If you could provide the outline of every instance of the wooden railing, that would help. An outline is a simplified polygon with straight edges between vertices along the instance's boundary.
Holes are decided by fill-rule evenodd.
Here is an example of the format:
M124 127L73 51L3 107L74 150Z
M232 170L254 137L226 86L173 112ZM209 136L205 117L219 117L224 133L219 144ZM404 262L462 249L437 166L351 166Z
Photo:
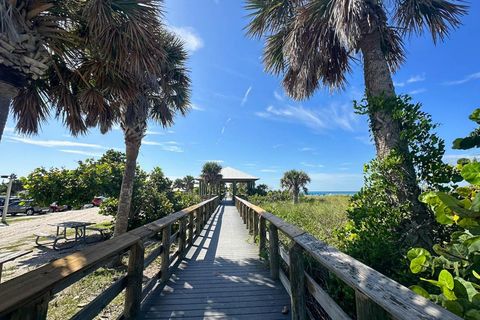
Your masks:
M218 205L220 200L217 196L201 203L172 214L107 241L103 242L54 261L33 271L29 272L4 283L0 284L0 319L37 319L46 319L49 302L55 294L65 289L97 269L107 264L116 258L128 254L128 269L126 275L122 276L73 316L72 319L92 319L97 315L117 296L125 289L124 309L121 318L126 319L134 319L138 317L142 302L156 284L165 284L173 270L186 252L187 248L191 246ZM161 255L161 270L142 287L143 270L148 266ZM145 257L145 243L161 233L161 242ZM170 246L175 243L177 249L172 255ZM172 229L176 230L173 234Z
M243 199L236 197L235 204L245 224L254 237L258 238L260 254L267 253L272 278L279 279L291 297L292 319L301 319L314 318L311 311L307 306L307 292L311 295L331 319L351 319L347 313L343 310L315 280L313 276L307 273L304 264L305 257L310 256L318 263L341 280L355 291L356 320L362 320L391 319L390 318L403 320L424 319L461 320L457 316L408 289L400 284L349 256L318 240L311 235ZM279 242L279 230L288 239L287 250ZM287 267L287 272L282 271L281 265L281 259Z

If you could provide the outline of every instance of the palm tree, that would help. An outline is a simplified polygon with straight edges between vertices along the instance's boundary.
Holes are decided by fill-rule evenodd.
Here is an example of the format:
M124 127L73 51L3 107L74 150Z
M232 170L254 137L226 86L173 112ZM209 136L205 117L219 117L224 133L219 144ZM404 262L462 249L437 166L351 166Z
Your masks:
M321 84L332 89L343 88L346 83L346 74L351 70L350 64L357 52L362 53L367 98L369 102L369 120L376 147L378 159L384 159L393 153L400 154L401 160L397 172L388 177L398 188L397 197L399 202L411 204L420 224L429 219L428 211L418 200L420 190L417 184L415 170L408 158L408 142L402 137L400 121L394 119L391 108L391 103L396 96L391 73L396 71L404 60L404 52L402 36L412 33L421 33L428 28L434 41L443 40L448 34L451 27L456 28L460 23L459 18L466 13L467 8L460 1L450 0L392 0L388 5L394 10L386 10L387 1L375 0L248 0L246 8L251 11L251 21L248 27L248 34L255 37L265 36L264 61L267 72L283 75L283 85L287 93L294 99L304 99L310 97Z
M120 120L126 146L126 165L120 194L114 235L119 235L127 231L134 185L136 163L142 140L146 132L148 119L152 119L165 127L171 126L174 122L174 118L177 113L185 115L189 107L190 99L190 80L185 66L187 55L183 47L183 43L171 33L165 30L161 30L153 41L157 41L164 48L165 56L158 62L163 68L159 75L145 73L141 75L139 83L143 84L143 88L132 102L121 107Z
M180 190L185 190L185 184L183 179L179 178L175 179L175 180L172 185L173 188L176 188Z
M211 162L206 162L203 166L201 176L204 180L207 185L209 193L212 194L215 192L215 188L219 185L222 179L221 170L222 170L222 166L216 162L210 161Z
M45 1L35 0L31 1L23 0L14 1L0 0L0 140L1 140L13 99L16 98L15 115L20 116L28 112L37 114L36 119L43 119L48 115L47 107L42 98L47 97L55 101L56 93L52 88L48 80L56 67L59 71L68 63L72 62L72 57L77 54L78 44L74 39L72 33L66 30L76 28L78 23L71 13L70 7L73 1ZM22 117L17 128L34 131L39 127L35 119L29 123ZM62 105L58 105L60 111L71 112ZM19 104L23 107L19 109Z
M195 183L195 178L193 176L189 175L188 175L183 178L183 183L187 192L189 192L193 191Z
M305 172L301 171L293 170L285 172L281 180L281 186L289 191L293 196L293 203L297 205L298 201L300 191L302 190L306 193L308 190L306 186L311 180L309 176Z

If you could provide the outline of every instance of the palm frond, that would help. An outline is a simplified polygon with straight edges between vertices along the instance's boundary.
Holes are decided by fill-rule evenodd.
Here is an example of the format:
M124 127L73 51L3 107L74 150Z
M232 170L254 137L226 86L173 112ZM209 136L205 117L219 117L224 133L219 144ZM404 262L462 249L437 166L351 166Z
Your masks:
M467 13L467 8L464 1L454 0L403 0L401 1L396 1L395 20L399 27L404 29L404 33L409 33L413 32L418 34L422 34L425 28L428 28L434 41L442 40L448 36L450 29L458 27L461 23L460 18Z
M46 101L46 97L42 95L40 88L34 85L21 89L12 102L12 109L15 121L16 121L16 130L21 133L26 134L34 134L38 132L41 127L42 122L46 121L46 120L49 115L49 109Z
M305 1L301 0L248 0L246 6L245 5L246 10L251 12L248 16L251 20L247 27L247 34L253 37L260 37L269 33L275 33L283 29L285 25L289 23L294 14L295 8L301 5Z

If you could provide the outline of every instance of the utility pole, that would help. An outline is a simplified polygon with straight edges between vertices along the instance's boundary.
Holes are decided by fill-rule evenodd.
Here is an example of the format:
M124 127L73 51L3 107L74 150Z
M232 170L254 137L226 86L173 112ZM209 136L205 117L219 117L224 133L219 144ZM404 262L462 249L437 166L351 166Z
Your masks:
M6 196L2 212L2 222L3 224L7 224L6 217L8 211L9 203L11 192L13 181L14 181L16 177L15 174L12 173L10 176L6 175L0 177L3 178L9 178L9 182L8 183Z

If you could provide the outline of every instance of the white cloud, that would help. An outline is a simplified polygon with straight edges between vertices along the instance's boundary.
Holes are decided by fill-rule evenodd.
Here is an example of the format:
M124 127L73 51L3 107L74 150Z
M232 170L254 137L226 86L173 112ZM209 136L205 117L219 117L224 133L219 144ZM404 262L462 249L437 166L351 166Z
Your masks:
M279 171L275 169L262 169L258 171L261 171L259 172L268 173L275 173Z
M413 95L422 93L427 91L428 90L424 88L420 88L420 89L413 90L408 93L409 95Z
M95 157L101 157L102 155L103 154L79 150L69 149L60 149L59 151L61 152L75 154L90 156Z
M319 164L314 164L306 162L301 162L300 164L306 167L319 168L323 168L324 166L325 165Z
M203 40L200 37L192 27L184 27L168 26L168 30L169 29L173 32L184 42L185 46L185 47L188 51L193 52L198 50L204 46Z
M424 73L420 75L415 75L411 77L407 80L407 83L412 83L425 81L426 79L425 73Z
M247 101L248 101L248 97L252 89L252 86L249 86L244 95L241 102L241 106L244 106Z
M12 142L16 142L45 147L79 147L99 149L108 149L107 147L97 144L83 143L71 141L61 140L36 140L29 138L20 137L14 136L7 136L7 139Z
M301 106L289 106L278 108L271 105L264 110L266 111L254 113L259 117L268 119L279 120L297 123L304 125L318 131L322 131L327 129L340 128L347 131L354 131L354 130L360 118L354 113L353 108L349 105L337 105L333 104L328 107L315 110L316 109L308 109Z
M180 144L175 141L160 142L145 140L144 141L143 139L142 144L147 145L157 146L161 147L162 150L166 151L180 153L185 151L178 145Z
M149 130L147 130L146 133L146 135L164 135L164 132Z
M273 93L276 100L279 101L283 101L284 99L284 98L281 94L276 91L273 92L275 93Z
M315 151L315 149L310 147L303 147L299 149L299 151L304 152L308 152Z
M468 75L462 79L453 81L446 82L445 84L448 85L458 85L466 83L470 81L480 79L480 72L478 72Z
M196 104L192 103L190 106L192 110L200 111L204 111L205 109L201 107Z

